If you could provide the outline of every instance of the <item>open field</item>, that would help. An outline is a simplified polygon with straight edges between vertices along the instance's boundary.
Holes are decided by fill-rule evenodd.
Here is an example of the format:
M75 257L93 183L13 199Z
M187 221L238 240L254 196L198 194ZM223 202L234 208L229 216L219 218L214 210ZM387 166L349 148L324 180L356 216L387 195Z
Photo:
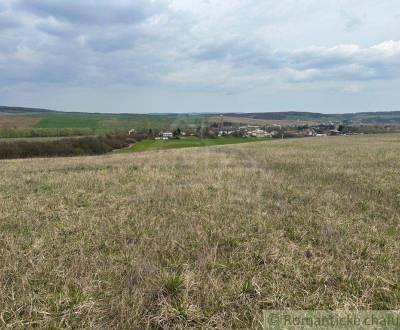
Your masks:
M166 129L175 129L178 127L195 127L200 126L206 122L205 116L200 115L182 114L109 114L87 113L77 113L57 112L53 111L43 112L38 111L30 112L25 112L0 112L0 129L11 129L15 128L22 129L54 130L61 129L81 129L90 130L94 133L104 133L118 131L127 131L133 128L140 130L157 129L155 130Z
M313 139L276 140L256 143L122 154L93 157L0 161L0 327L23 328L35 327L72 328L214 328L225 329L258 327L264 309L400 309L400 134L383 135Z
M24 128L28 128L33 126L38 123L41 119L28 116L17 115L9 114L1 114L0 112L0 129L5 129Z
M63 112L40 109L0 107L0 138L56 137L61 136L83 136L110 133L118 134L127 132L131 129L135 129L139 132L146 132L150 130L157 132L166 130L173 131L179 127L184 131L190 130L194 132L196 128L212 125L216 127L221 120L220 114L197 114L193 113L173 114L134 114ZM279 125L284 127L289 126L295 126L314 125L322 122L351 123L363 123L361 128L351 128L352 130L357 129L370 133L398 130L400 112L389 112L329 115L325 114L301 112L241 113L227 113L223 115L223 120L234 125L253 125L266 126ZM384 123L389 123L391 127L385 128Z
M151 115L129 114L96 114L74 113L67 113L56 112L52 113L48 113L40 114L41 120L34 126L38 128L89 128L94 130L97 132L106 132L116 130L127 130L134 128L138 130L151 129L160 129L182 127L189 125L200 125L203 121L203 117L199 116L184 115Z
M261 139L253 138L236 138L232 137L206 138L202 139L195 137L183 137L179 139L161 140L146 139L132 145L128 148L123 149L117 151L122 153L131 152L137 152L153 150L160 150L173 149L195 147L201 147L218 145L222 145L243 143L256 142L262 141Z

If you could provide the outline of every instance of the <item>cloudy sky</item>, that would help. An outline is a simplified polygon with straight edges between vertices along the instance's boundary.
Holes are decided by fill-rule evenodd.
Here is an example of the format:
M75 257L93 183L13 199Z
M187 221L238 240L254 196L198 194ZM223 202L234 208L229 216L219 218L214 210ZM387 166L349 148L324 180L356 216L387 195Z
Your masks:
M346 112L400 110L400 2L396 0L0 0L0 105L32 106L74 111L123 112L165 112L288 111Z

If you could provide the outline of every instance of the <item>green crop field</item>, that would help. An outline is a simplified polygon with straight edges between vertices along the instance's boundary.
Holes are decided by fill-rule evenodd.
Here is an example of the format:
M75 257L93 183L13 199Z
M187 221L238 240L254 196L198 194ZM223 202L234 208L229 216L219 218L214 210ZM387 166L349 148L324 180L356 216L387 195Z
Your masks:
M46 113L41 120L33 127L40 128L98 128L101 117L96 115L76 114L51 113L50 113Z
M206 138L202 139L195 137L183 137L179 139L161 140L144 140L134 144L128 148L117 151L122 153L131 152L135 152L155 150L175 149L179 148L198 147L210 146L217 145L234 144L250 142L262 141L261 139L253 138L236 138L230 137L210 138Z
M0 161L0 328L21 329L39 328L98 329L242 329L259 328L263 309L280 309L399 310L400 303L400 134L368 136L273 140L263 142L88 157Z
M142 115L136 114L132 115L126 114L117 114L113 115L109 114L90 114L53 112L47 113L39 114L40 120L34 127L39 128L88 128L93 129L97 132L104 132L121 129L119 130L128 130L134 128L138 130L175 128L180 126L185 127L189 125L201 125L204 120L203 116L179 115Z
M8 114L0 112L0 138L36 137L43 136L43 137L98 134L118 132L127 132L131 129L136 129L137 131L158 130L173 130L177 128L193 128L204 125L207 121L206 116L183 114L164 114L160 115L136 114L100 114L80 113L50 112L12 113Z

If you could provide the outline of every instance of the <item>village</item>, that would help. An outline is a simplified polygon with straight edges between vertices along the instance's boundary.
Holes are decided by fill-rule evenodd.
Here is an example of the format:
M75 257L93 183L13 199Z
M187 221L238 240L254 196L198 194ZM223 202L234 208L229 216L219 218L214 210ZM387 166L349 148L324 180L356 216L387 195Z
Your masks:
M342 125L329 123L310 126L296 126L266 125L262 126L258 125L232 126L227 126L215 127L211 125L207 127L188 128L184 131L179 128L173 131L161 131L158 133L151 132L153 136L148 136L158 140L162 140L177 139L183 137L216 138L226 137L257 138L284 138L307 137L347 136L350 135L362 135L366 133L362 132L355 132L350 130ZM128 133L130 134L136 131L132 130Z

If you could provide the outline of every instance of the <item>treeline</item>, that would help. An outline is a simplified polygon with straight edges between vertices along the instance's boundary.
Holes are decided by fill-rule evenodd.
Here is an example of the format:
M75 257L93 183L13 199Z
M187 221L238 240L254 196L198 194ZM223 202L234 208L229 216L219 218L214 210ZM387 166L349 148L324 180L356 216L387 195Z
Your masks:
M104 154L113 150L126 147L142 138L141 136L137 136L134 138L127 135L106 135L104 136L99 136L72 138L68 138L56 140L42 141L18 141L0 142L0 159L11 159L24 158L45 157L75 156L86 155L97 155Z
M398 132L399 130L399 126L395 125L341 125L339 126L339 130L343 133L352 133L350 132L357 133L373 134L377 133Z
M19 128L2 128L0 131L0 138L24 138L47 137L59 137L82 136L86 136L93 135L94 133L93 129L87 128Z

